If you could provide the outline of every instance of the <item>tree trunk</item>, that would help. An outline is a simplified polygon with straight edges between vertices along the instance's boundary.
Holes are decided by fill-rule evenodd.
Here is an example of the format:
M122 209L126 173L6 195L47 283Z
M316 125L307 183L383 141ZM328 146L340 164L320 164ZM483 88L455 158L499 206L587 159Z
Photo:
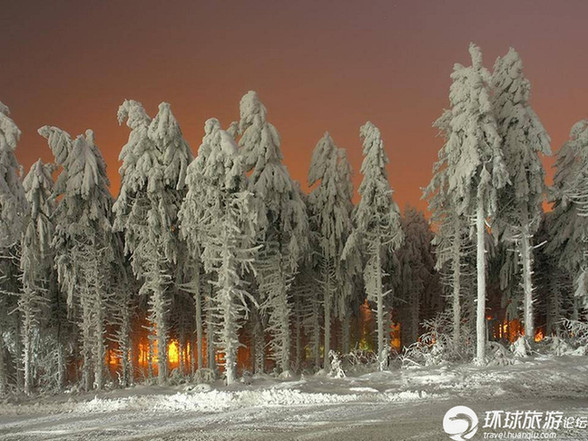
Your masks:
M150 334L148 338L148 345L149 343L148 352L148 379L152 379L154 375L153 365L154 355L154 337ZM152 332L152 328L150 328L149 331Z
M384 305L383 298L384 296L382 280L381 251L379 236L376 240L375 253L376 285L377 315L378 339L378 356L380 360L384 355L385 346L384 325ZM382 368L384 364L380 363L380 368Z
M341 322L342 332L342 350L343 354L348 354L350 351L350 340L351 314L347 309L344 314L343 318Z
M533 342L535 333L533 315L533 297L532 274L532 251L530 245L530 236L528 230L528 225L525 223L521 233L521 254L523 269L524 306L524 328L526 339Z
M87 301L82 303L82 324L81 328L82 336L82 345L81 349L82 353L82 383L85 391L89 391L92 385L91 370L92 351L91 342L91 334L92 326L91 311Z
M476 331L477 335L476 358L477 365L485 365L485 359L486 330L485 321L486 284L485 275L485 229L484 206L482 192L478 192L478 203L476 215L477 251L477 310Z
M298 310L295 319L295 355L294 366L295 372L299 372L302 362L302 322L301 315Z
M203 340L202 305L200 287L200 265L198 262L194 277L193 296L195 305L196 333L196 347L192 347L192 366L194 366L194 361L197 361L197 369L203 369L203 350L202 346ZM194 353L196 353L197 360L194 360Z
M105 354L104 335L103 307L100 293L95 293L98 298L96 303L95 322L95 340L94 369L94 384L96 389L100 390L103 388L104 384Z
M21 392L24 388L24 373L23 362L22 353L23 355L22 339L21 324L20 311L16 310L14 319L15 321L15 361L16 373L17 389Z
M254 373L264 373L265 357L265 339L263 327L258 309L254 304L252 318L254 322L253 324L254 356L255 354L254 363Z
M213 313L212 286L210 286L210 291L207 302L208 302L207 313L207 367L213 371L216 367L215 359L214 330Z
M32 293L29 288L24 288L22 295L24 300L21 305L23 321L23 336L22 334L23 342L23 351L24 373L24 390L25 394L30 395L32 387L31 356L32 358L32 339L33 325L32 298L31 300Z
M452 251L452 277L453 285L452 308L453 341L455 348L460 348L461 332L461 305L460 301L461 281L461 226L458 221L456 228Z
M323 369L328 369L330 361L329 362L329 357L331 334L331 278L330 265L326 265L325 275L326 279L324 284L323 297L324 325L324 341L323 364Z
M419 335L419 327L420 305L420 296L418 292L413 293L411 312L411 320L412 324L411 328L411 343L417 342Z
M152 295L151 302L150 320L155 330L155 335L157 343L158 357L158 384L161 385L165 384L167 377L167 325L165 315L166 311L165 288L164 281L162 278L160 266L158 260L155 272L152 276L156 278L155 285Z
M6 393L6 376L5 355L5 347L3 335L3 329L0 323L0 397Z

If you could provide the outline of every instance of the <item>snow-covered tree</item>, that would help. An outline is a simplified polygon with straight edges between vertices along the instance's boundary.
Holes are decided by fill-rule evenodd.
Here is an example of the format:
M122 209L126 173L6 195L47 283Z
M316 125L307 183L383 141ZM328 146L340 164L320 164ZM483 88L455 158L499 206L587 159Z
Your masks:
M462 337L462 297L465 293L463 279L463 255L469 241L467 237L468 223L465 217L459 214L454 207L459 203L454 193L449 191L449 170L447 166L447 150L442 148L439 152L439 158L433 168L433 174L430 184L424 189L423 198L428 199L428 207L432 215L432 221L436 226L436 230L433 245L435 246L436 262L435 268L444 275L443 280L446 286L450 288L452 337L454 346L459 348ZM451 112L446 110L440 118L434 122L433 126L438 128L446 143L449 138Z
M51 219L54 209L54 201L51 197L53 189L52 173L54 169L53 164L45 164L39 159L32 166L23 183L30 209L30 213L24 226L21 242L20 264L22 283L22 291L18 300L18 306L21 314L22 326L24 378L24 392L30 395L32 387L32 379L33 345L34 335L40 332L39 324L44 321L41 316L42 312L46 310L48 299L47 295L53 263L51 244L53 237L53 224Z
M185 180L187 168L192 158L190 148L184 139L180 128L167 103L161 103L156 117L152 121L139 102L127 100L119 107L118 118L120 123L126 120L131 131L128 142L121 151L120 159L123 163L120 169L121 177L120 193L114 206L115 218L115 229L124 233L126 250L130 253L133 270L137 278L142 281L141 293L149 296L149 321L157 342L158 354L158 383L164 383L167 375L167 331L166 316L169 302L168 287L175 274L175 265L178 259L178 239L177 216L185 191Z
M189 288L194 300L195 312L198 364L198 369L203 368L203 306L204 294L207 290L209 283L202 284L202 264L201 256L205 242L209 237L210 223L220 216L222 208L219 204L219 193L224 185L225 171L224 157L217 152L220 150L221 132L220 122L214 117L206 121L204 128L205 133L196 158L188 167L186 181L188 191L179 213L181 237L186 241L190 255L192 275ZM207 323L207 335L208 341L213 336L212 329L212 323ZM235 158L229 158L232 162Z
M16 295L20 289L18 278L18 251L20 235L28 212L28 207L22 183L22 171L15 155L15 151L21 132L14 122L9 116L10 112L7 106L0 102L0 396L5 392L7 384L4 335L10 328L19 330L18 312L9 317L8 312L15 308ZM17 372L20 381L21 372ZM20 354L18 354L17 363L20 359Z
M323 293L324 329L324 356L323 365L325 369L329 364L329 354L331 347L331 318L334 307L344 312L346 288L349 286L343 278L344 267L341 261L342 252L351 230L351 213L348 187L349 183L348 176L340 176L340 171L347 172L340 169L341 153L329 134L325 133L314 149L308 177L309 186L316 185L309 197L310 224L317 233L320 258L321 278L320 282Z
M353 213L353 231L348 240L342 257L347 260L360 249L364 257L363 273L368 300L376 303L377 331L377 345L378 355L382 362L387 353L386 336L387 311L385 311L384 297L390 292L384 290L385 265L391 254L402 244L403 238L400 222L400 216L398 208L392 197L393 191L389 184L385 167L388 160L384 148L379 129L370 122L366 122L360 129L360 136L363 140L363 149L364 159L360 170L363 176L359 191L361 198Z
M288 376L290 369L290 321L291 309L288 290L300 257L307 246L308 219L305 206L300 196L297 184L291 179L286 167L282 163L283 156L280 147L280 137L274 126L267 121L267 111L255 92L249 91L240 102L239 142L244 170L251 173L249 181L249 188L263 203L267 224L259 233L257 244L263 245L257 264L259 289L262 294L264 307L268 312L268 329L272 335L271 345L272 353L283 376Z
M523 76L521 59L516 51L512 47L505 56L496 60L492 80L494 90L493 99L493 106L498 128L498 133L502 140L502 152L510 180L510 184L503 187L498 194L499 215L497 224L502 234L504 240L515 240L522 266L522 282L524 294L524 324L525 334L528 339L534 339L533 286L532 278L533 266L533 257L532 236L537 231L541 219L543 198L546 192L545 173L539 155L551 155L550 139L539 119L529 104L530 90L530 82Z
M501 139L498 133L490 96L490 73L483 67L480 49L471 43L469 49L473 66L465 67L457 63L451 76L453 82L450 88L450 109L445 111L437 125L447 127L446 142L439 154L439 163L435 166L438 174L443 168L447 185L438 186L439 190L452 195L453 200L452 207L459 216L475 217L476 244L477 254L476 264L477 270L476 359L478 363L485 363L486 323L486 268L485 245L486 223L496 213L497 203L497 191L505 185L508 180L508 175L501 152Z
M68 133L54 127L45 126L39 129L39 134L46 138L58 164L62 169L54 188L53 197L61 197L54 212L55 226L53 245L60 287L67 293L67 301L69 308L81 315L79 326L81 341L83 387L87 390L92 386L92 369L95 388L102 389L104 382L105 346L104 342L106 298L107 294L108 272L103 270L102 265L109 264L112 258L111 241L111 213L112 199L108 189L109 183L106 173L106 165L94 141L93 131L89 130L72 141Z
M401 223L404 234L404 242L397 252L399 271L397 296L404 301L406 306L400 308L404 312L402 324L403 338L403 343L406 347L416 341L419 335L419 329L423 313L430 313L430 311L421 311L431 303L427 298L428 290L434 278L434 260L432 250L432 244L433 234L422 212L417 211L414 207L406 207Z
M216 339L218 347L224 354L225 375L227 384L232 384L236 379L236 358L239 345L238 334L243 319L248 311L247 300L253 299L244 287L243 274L253 270L253 264L259 247L255 245L259 225L264 226L263 214L258 201L251 192L247 190L247 178L243 171L236 143L228 133L220 129L218 120L207 120L205 139L199 155L200 160L205 162L203 167L196 165L190 169L189 191L182 213L183 225L186 229L185 234L195 234L198 238L197 246L202 249L202 261L206 272L215 274L211 282L215 289L213 300L214 313L218 318L219 325L216 329ZM188 221L191 215L197 216L196 222ZM198 198L197 191L203 192L205 196Z
M588 299L585 289L586 285L584 279L587 275L588 269L588 134L588 120L582 120L573 126L570 133L570 138L558 151L556 156L554 180L549 200L553 203L553 211L548 226L551 238L547 249L548 253L553 254L558 257L558 265L563 269L569 272L574 282L574 287L576 298ZM576 301L573 316L577 319L579 307Z

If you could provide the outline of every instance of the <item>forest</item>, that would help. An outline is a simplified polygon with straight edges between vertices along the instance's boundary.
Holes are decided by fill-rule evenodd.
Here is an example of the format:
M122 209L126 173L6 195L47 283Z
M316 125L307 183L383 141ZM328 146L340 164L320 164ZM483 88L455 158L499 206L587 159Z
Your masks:
M155 116L148 115L140 102L128 99L120 105L116 118L129 129L128 141L119 152L121 184L117 197L111 195L105 163L92 130L76 136L49 124L38 129L54 156L54 163L35 162L26 174L17 160L21 132L6 106L0 102L0 395L127 387L134 384L204 383L222 379L228 385L262 372L285 380L301 373L334 372L349 362L371 364L375 370L389 370L403 363L434 363L441 360L485 366L546 348L560 354L586 349L588 338L586 319L588 271L588 120L573 124L568 141L557 149L553 185L548 186L542 158L552 154L551 140L530 103L530 82L524 77L522 62L514 48L496 60L491 71L483 65L480 48L470 44L471 66L454 65L447 108L434 123L443 142L428 185L423 190L429 214L408 206L401 211L395 202L386 169L388 153L379 129L369 121L357 128L363 151L362 178L356 199L345 149L338 147L328 131L316 144L308 172L308 194L291 177L284 163L279 133L256 92L247 92L240 101L238 120L223 127L215 117L205 121L202 142L194 156L168 103L161 103Z

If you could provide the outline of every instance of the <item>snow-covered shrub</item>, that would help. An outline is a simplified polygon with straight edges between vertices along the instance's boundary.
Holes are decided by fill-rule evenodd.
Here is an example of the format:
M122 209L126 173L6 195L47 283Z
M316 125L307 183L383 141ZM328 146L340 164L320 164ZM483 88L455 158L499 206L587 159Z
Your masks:
M473 347L471 343L473 340L464 328L461 334L461 344L456 345L453 337L451 325L451 319L447 313L442 313L431 319L424 321L422 325L427 331L419 337L418 341L409 346L404 348L399 358L403 367L418 365L428 366L441 364L445 362L469 359L473 358Z
M498 342L490 341L487 345L486 359L489 366L502 366L511 364L514 362L513 358L513 354L504 346Z
M588 323L577 321L579 320L572 320L564 319L562 322L569 335L569 339L573 346L579 347L588 345Z
M521 358L525 358L530 354L531 350L528 340L525 336L521 335L515 342L510 345L510 349L515 357Z
M211 384L215 382L217 378L216 372L214 370L207 368L201 368L203 369L198 369L195 373L193 378L193 382L198 383L202 383Z
M338 353L334 350L330 350L328 355L330 360L330 369L329 376L335 378L345 378L346 375L342 367L342 361Z

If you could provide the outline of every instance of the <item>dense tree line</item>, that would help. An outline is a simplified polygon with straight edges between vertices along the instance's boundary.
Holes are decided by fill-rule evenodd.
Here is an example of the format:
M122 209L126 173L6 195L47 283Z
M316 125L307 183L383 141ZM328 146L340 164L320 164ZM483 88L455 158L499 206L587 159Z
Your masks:
M363 149L358 203L353 203L352 171L345 152L326 132L314 149L308 175L309 194L303 192L284 166L280 138L256 92L248 92L240 101L240 119L223 128L215 117L205 121L202 141L195 158L168 103L162 103L152 118L138 101L124 100L118 111L118 121L127 125L131 133L120 154L121 187L115 200L111 195L104 161L91 130L74 138L58 127L45 126L39 129L56 159L51 165L37 161L25 176L14 154L21 132L0 102L0 394L10 390L62 389L69 382L85 390L100 389L111 379L125 387L143 375L162 384L170 380L168 347L172 339L179 347L178 374L199 380L223 373L228 385L238 379L238 348L247 344L252 357L242 368L258 373L271 369L283 379L303 369L329 369L331 350L346 353L361 343L356 325L366 304L373 312L374 330L368 338L382 370L392 355L392 322L400 323L402 346L416 342L423 330L423 322L441 313L449 315L454 348L470 348L472 361L486 363L489 314L522 321L524 338L531 344L537 327L552 335L561 332L561 318L581 318L586 299L588 216L588 121L574 124L568 141L557 153L554 186L547 188L540 156L550 154L550 140L529 102L530 83L523 75L521 59L513 49L497 60L492 73L483 66L480 49L470 45L471 66L454 65L448 108L434 124L445 139L425 193L432 220L410 206L402 214L394 201L386 169L388 158L379 129L369 121L358 130ZM141 361L135 339L147 334ZM106 366L114 355L117 377ZM552 203L553 210L543 213L545 198Z

